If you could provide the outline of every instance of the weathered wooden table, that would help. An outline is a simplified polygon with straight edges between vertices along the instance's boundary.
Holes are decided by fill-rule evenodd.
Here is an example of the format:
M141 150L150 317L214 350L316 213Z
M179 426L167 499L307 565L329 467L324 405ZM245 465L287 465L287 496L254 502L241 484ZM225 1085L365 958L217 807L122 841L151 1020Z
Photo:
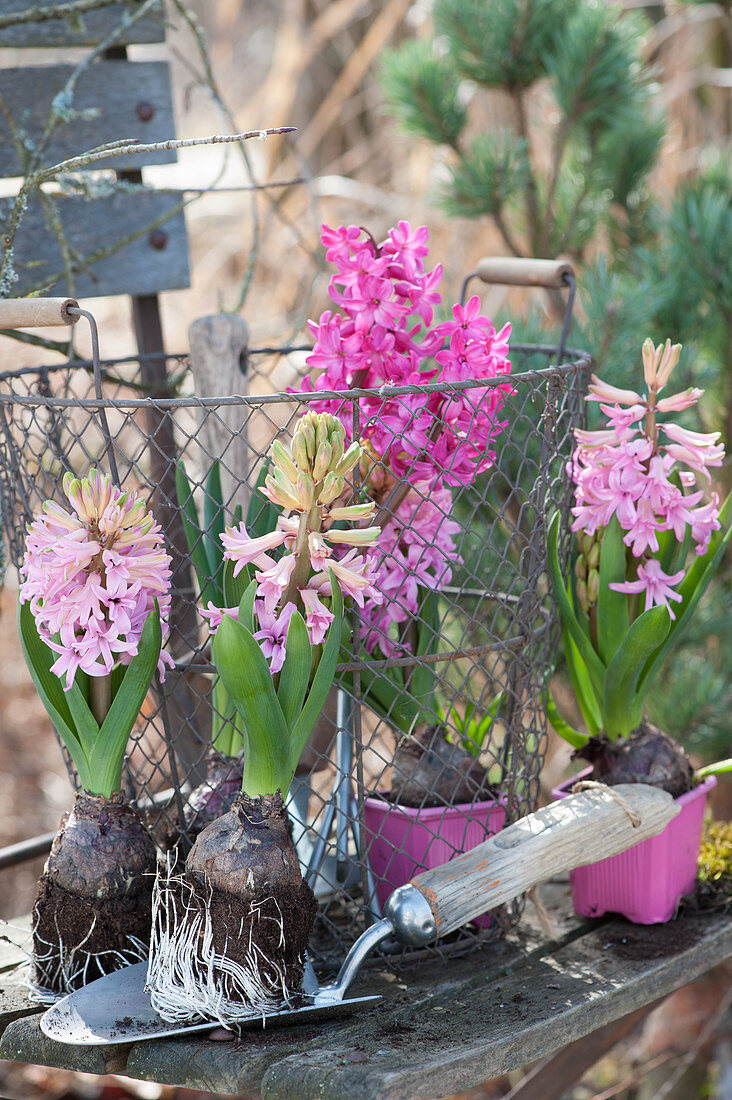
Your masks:
M556 928L551 941L540 930L530 910L510 936L462 959L414 964L395 973L376 965L363 969L353 991L383 994L377 1006L345 1019L246 1033L240 1038L223 1042L197 1036L115 1046L73 1047L51 1041L39 1031L39 1009L29 1003L24 987L23 932L11 932L0 948L0 1058L92 1072L125 1074L134 1078L271 1100L412 1100L443 1097L555 1054L540 1076L521 1087L520 1100L554 1100L569 1086L568 1069L577 1077L618 1040L651 1005L732 955L732 916L715 913L689 914L665 926L640 927L614 917L584 922L572 916L566 884L556 883L542 887L542 897Z

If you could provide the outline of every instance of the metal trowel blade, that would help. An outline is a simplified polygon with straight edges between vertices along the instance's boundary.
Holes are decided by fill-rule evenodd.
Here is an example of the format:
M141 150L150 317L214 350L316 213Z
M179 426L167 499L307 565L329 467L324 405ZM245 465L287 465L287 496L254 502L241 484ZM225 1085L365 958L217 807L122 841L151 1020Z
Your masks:
M41 1016L40 1029L50 1038L63 1043L79 1045L118 1044L213 1030L220 1026L216 1021L200 1020L183 1024L168 1023L154 1011L145 986L147 963L141 962L114 972L87 985L57 1002ZM375 996L346 999L330 996L328 987L318 988L312 968L304 983L310 990L298 1007L281 1009L263 1016L259 1014L238 1020L232 1029L279 1026L295 1022L342 1016L379 999Z

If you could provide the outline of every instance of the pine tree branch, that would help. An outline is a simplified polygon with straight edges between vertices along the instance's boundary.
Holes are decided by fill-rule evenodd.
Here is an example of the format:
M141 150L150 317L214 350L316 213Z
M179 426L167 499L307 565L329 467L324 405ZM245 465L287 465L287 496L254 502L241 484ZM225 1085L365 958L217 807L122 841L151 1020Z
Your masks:
M509 250L517 257L523 257L527 254L518 243L505 223L500 209L495 210L490 213L500 234Z
M516 112L518 131L521 138L525 141L527 164L526 205L528 232L532 256L539 256L539 214L538 191L536 180L531 160L531 150L524 99L524 90L520 87L512 87L510 92Z
M561 168L568 141L572 123L568 115L561 119L554 145L545 209L544 221L538 238L540 250L537 255L543 255L548 249L549 230L554 216L553 206Z

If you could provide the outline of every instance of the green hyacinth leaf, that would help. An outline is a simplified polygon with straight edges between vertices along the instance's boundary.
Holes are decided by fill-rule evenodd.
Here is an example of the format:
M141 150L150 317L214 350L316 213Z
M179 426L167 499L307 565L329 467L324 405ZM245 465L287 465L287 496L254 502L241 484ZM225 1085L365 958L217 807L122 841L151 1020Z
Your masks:
M544 700L547 717L553 729L560 736L575 749L580 749L589 741L588 736L575 729L561 717L551 693L550 689L546 688Z
M299 612L295 611L290 619L286 643L286 657L279 675L279 683L277 694L288 728L291 729L295 724L301 712L308 686L312 664L312 650L305 622Z
M246 750L244 756L244 790L251 797L288 791L291 779L288 762L288 748L289 732L274 686L269 666L258 643L243 624L225 615L212 641L211 647L213 663L241 717L246 732Z
M200 525L198 513L194 499L192 486L183 462L178 460L175 465L175 477L177 501L188 549L188 554L196 575L200 598L204 606L208 601L213 599L214 590L209 562L204 543L204 535Z
M638 724L642 715L642 694L639 690L644 669L648 660L663 644L668 635L671 622L668 610L665 606L655 606L642 613L630 626L625 639L608 667L605 678L604 708L606 720L605 734L612 739L629 734Z
M732 772L732 758L728 758L705 766L699 769L696 773L697 779L704 779L713 775L726 774Z
M437 595L432 589L423 593L419 604L418 623L417 657L436 654L439 642L438 605ZM417 664L410 673L407 669L406 682L406 689L420 708L428 708L435 689L435 670L433 664Z
M79 774L80 781L87 790L89 785L89 775L87 755L78 737L66 696L59 678L50 670L56 659L56 655L39 635L29 603L18 602L18 628L22 651L36 690L54 726L70 754Z
M239 603L239 621L250 634L254 634L255 630L253 611L257 588L256 580L252 580L247 587L244 592Z
M244 565L235 578L234 573L236 563L229 559L224 559L222 571L224 604L228 608L239 607L243 596L252 582L250 570L248 565Z
M207 475L204 490L204 545L210 576L214 583L214 602L218 602L223 595L221 572L223 556L223 545L219 539L225 528L225 517L223 503L223 493L219 461L215 460Z
M555 596L563 624L577 647L588 672L592 684L599 697L602 693L605 674L605 665L578 623L568 594L565 580L560 569L558 552L559 516L556 512L550 522L547 535L548 567L552 577Z
M564 652L570 677L577 701L588 729L592 736L597 736L604 727L601 700L593 686L585 665L578 650L566 629L562 631Z
M319 663L299 717L292 728L290 752L290 763L293 775L308 738L324 706L328 694L332 687L341 646L343 611L343 597L332 570L329 571L332 594L332 608L334 619L329 628L323 647Z
M600 581L597 605L597 641L600 657L608 666L624 639L629 628L628 601L627 596L610 588L610 583L623 583L626 579L626 548L622 538L622 531L616 516L613 516L604 531L602 540L599 576Z
M137 652L125 669L124 676L101 727L97 740L90 754L89 762L96 793L108 796L120 789L122 765L129 737L151 684L159 659L162 643L162 629L158 604L156 600L154 607L147 616L140 639Z

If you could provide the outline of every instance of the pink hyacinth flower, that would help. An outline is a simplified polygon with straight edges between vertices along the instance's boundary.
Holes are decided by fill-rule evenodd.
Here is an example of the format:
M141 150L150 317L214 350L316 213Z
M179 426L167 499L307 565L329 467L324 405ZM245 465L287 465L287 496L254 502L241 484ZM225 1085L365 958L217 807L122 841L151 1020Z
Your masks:
M679 584L686 573L683 569L671 575L665 573L656 559L651 558L646 562L637 564L637 581L611 582L608 586L615 591L626 594L636 594L645 593L645 611L653 606L662 605L668 609L671 618L675 619L675 614L668 601L681 602L683 598L681 594L675 591L673 586Z
M296 558L294 554L287 554L282 557L268 569L256 572L255 576L257 583L257 594L262 600L268 614L272 614L288 586L296 564Z
M236 577L246 565L253 564L261 569L269 569L275 564L274 560L267 555L266 551L271 550L283 544L289 536L289 532L278 529L256 538L251 538L248 534L245 526L242 522L238 528L228 528L219 536L225 549L224 557L235 562L233 576Z
M273 675L282 669L286 655L286 641L290 620L296 608L294 603L288 602L278 616L267 610L263 601L255 601L254 608L255 616L259 623L260 629L254 633L253 637L258 641L264 655L270 662L270 670Z
M54 502L47 502L28 528L24 560L21 569L20 601L29 603L39 634L59 656L53 667L54 673L65 678L65 690L70 690L78 668L92 676L106 676L116 664L128 664L137 652L145 622L157 602L164 639L167 635L170 604L170 558L164 548L161 530L136 490L123 493L108 476L93 468L83 480L67 474L62 485L75 514L69 513ZM158 668L162 680L173 659L161 651Z
M335 619L333 614L321 601L316 591L309 588L299 589L306 615L306 624L311 644L320 644L324 640L331 622Z

